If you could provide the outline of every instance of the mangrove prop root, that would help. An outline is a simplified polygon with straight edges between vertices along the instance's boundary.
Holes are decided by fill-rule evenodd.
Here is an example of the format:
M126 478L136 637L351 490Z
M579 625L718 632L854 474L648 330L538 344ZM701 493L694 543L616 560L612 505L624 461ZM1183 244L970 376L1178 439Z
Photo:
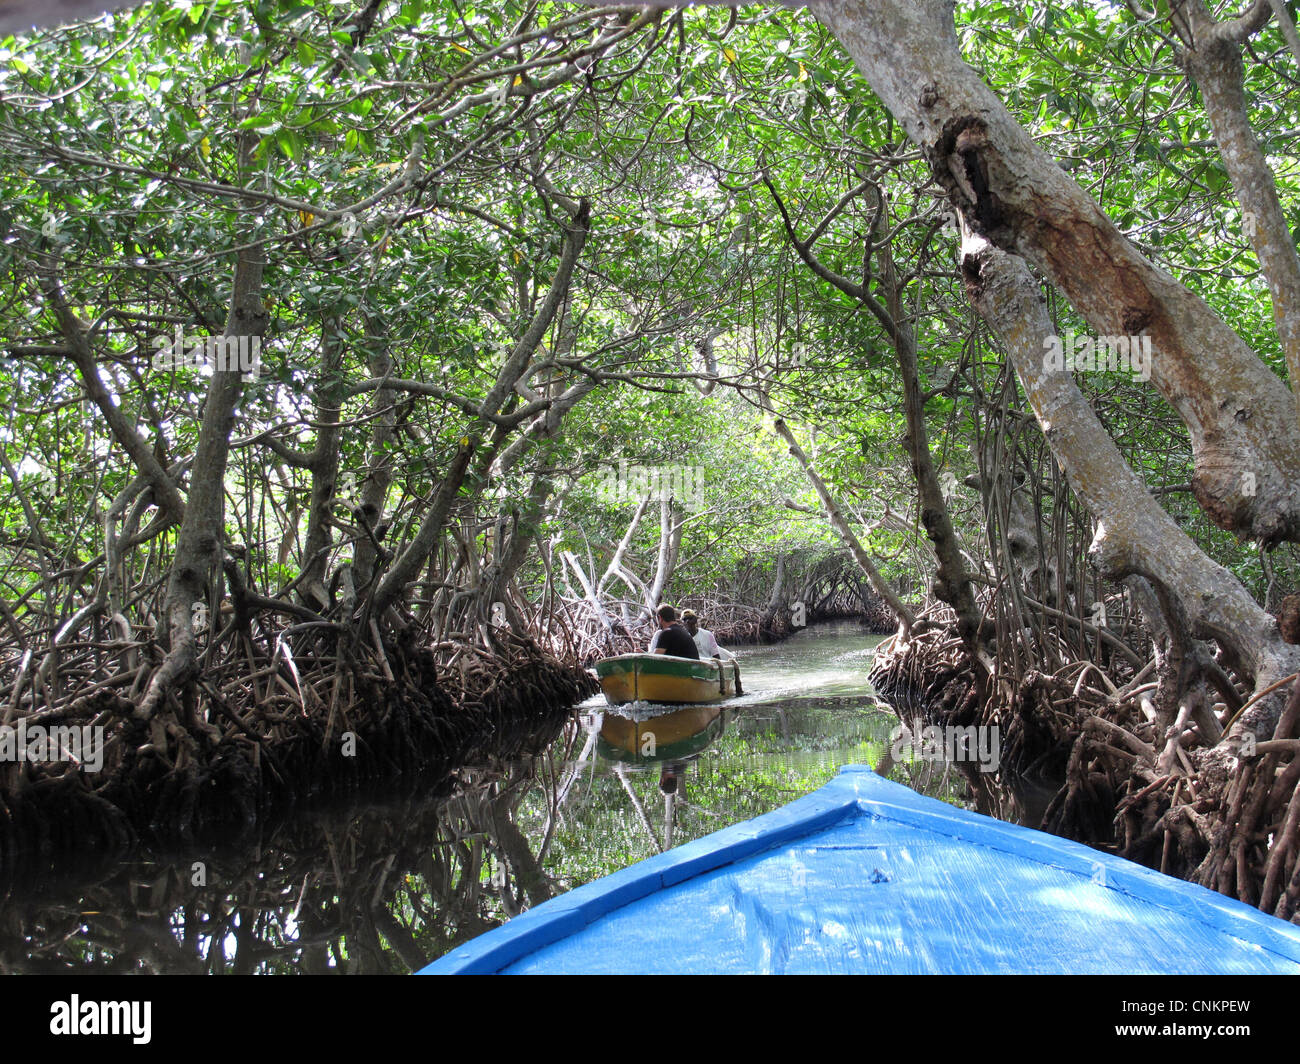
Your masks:
M352 654L316 643L328 653L296 652L291 670L283 656L249 661L244 651L174 691L151 721L138 720L125 683L72 692L60 703L16 715L11 723L103 728L103 766L93 773L61 759L0 765L0 875L38 854L43 860L64 853L116 852L140 839L163 845L237 841L248 836L266 816L298 803L371 790L401 777L443 779L464 765L537 754L558 734L574 705L598 689L590 673L544 654L531 640L500 633L492 650L465 643L451 660L420 644L420 633L412 628L378 648L389 670L377 666L373 654Z
M879 647L869 678L879 695L905 722L918 715L927 725L999 725L1001 744L1000 772L1014 776L1037 776L1059 787L1043 814L1041 829L1122 855L1171 875L1202 884L1295 923L1300 923L1300 767L1300 678L1291 683L1291 697L1270 735L1257 736L1258 753L1230 738L1208 745L1195 730L1164 732L1144 693L1156 684L1139 685L1152 666L1133 675L1130 664L1112 661L1105 674L1096 663L1068 660L1052 674L1031 669L1016 677L1001 677L982 707L973 697L976 683L945 606L922 612L908 642L896 636ZM1176 755L1172 764L1159 762L1166 747Z

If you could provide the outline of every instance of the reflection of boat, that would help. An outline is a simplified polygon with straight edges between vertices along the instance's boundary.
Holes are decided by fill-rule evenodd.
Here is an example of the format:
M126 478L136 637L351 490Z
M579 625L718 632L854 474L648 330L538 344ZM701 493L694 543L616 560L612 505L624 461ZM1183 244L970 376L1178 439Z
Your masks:
M603 659L596 663L595 669L607 702L614 705L637 701L672 704L691 704L717 702L734 695L738 676L738 666L734 661L720 662L714 659L699 660L651 653L634 653Z
M607 759L630 762L655 762L685 758L703 749L720 734L724 726L724 709L715 704L687 707L640 720L610 712L604 714L597 743L597 751Z
M852 765L827 786L781 809L681 846L562 895L461 946L427 967L423 972L680 973L801 972L866 973L1300 973L1300 929L1222 895L1070 841L995 820L933 800Z

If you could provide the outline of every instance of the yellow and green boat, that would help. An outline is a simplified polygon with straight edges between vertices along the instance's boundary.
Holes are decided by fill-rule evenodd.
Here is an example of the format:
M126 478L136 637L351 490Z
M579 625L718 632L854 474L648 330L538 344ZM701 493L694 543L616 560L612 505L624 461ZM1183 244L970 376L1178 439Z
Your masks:
M595 670L607 702L613 706L639 701L663 704L693 704L718 702L735 695L738 676L738 666L735 661L721 662L715 659L698 660L650 653L634 653L603 659L595 663Z

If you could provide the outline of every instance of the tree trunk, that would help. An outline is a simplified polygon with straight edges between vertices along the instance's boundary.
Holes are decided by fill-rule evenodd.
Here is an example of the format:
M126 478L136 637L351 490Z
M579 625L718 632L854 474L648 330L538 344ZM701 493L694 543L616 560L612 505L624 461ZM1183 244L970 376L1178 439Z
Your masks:
M1098 523L1090 552L1102 573L1115 581L1138 574L1179 605L1182 616L1171 623L1185 623L1196 638L1216 640L1232 658L1232 663L1260 689L1300 668L1300 654L1281 640L1276 620L1262 609L1231 573L1204 554L1158 503L1123 458L1068 372L1044 367L1041 338L1053 329L1037 287L1023 261L970 234L964 244L962 266L969 296L1011 356L1031 406L1072 487ZM1266 699L1247 712L1276 721L1277 705Z
M768 598L760 625L761 629L770 629L773 622L782 604L786 577L786 557L784 553L778 553L771 591Z
M1150 378L1189 429L1196 468L1193 486L1198 500L1214 523L1270 544L1300 537L1300 429L1288 388L1200 297L1148 262L1061 167L1040 148L961 57L952 19L953 0L815 0L809 5L842 42L879 97L927 155L936 177L971 228L998 248L1021 254L1059 287L1092 328L1105 337L1148 336L1152 347Z
M937 566L933 589L936 596L954 609L957 619L956 627L973 667L985 676L991 671L979 642L981 616L944 495L932 460L920 386L915 334L908 321L888 239L889 227L887 203L882 194L877 222L879 278L885 294L885 306L893 327L890 332L904 390L904 408L907 430L903 438L920 497L922 525L933 545Z
M196 639L192 606L204 603L208 585L222 558L225 478L235 407L242 393L241 371L217 366L214 370L205 401L188 494L164 602L164 616L169 638L169 651L152 680L135 714L146 721L156 713L171 687L192 668ZM260 245L239 251L224 337L260 345L269 316L260 298L264 266L263 250ZM247 168L256 138L245 134L240 145L241 168Z
M877 569L841 511L825 484L812 468L807 457L782 419L777 419L774 424L775 429L788 445L789 451L804 471L817 493L829 521L844 541L876 591L886 603L899 621L904 639L909 638L912 625L915 621L914 615L902 602Z
M1277 193L1275 177L1249 123L1240 43L1267 21L1268 8L1258 4L1254 8L1263 18L1217 22L1201 0L1190 0L1172 8L1170 21L1189 46L1178 58L1199 87L1221 156L1243 212L1242 229L1255 251L1272 298L1275 328L1285 354L1298 414L1300 410L1300 274L1300 258Z
M652 615L661 602L664 591L671 580L679 554L684 523L675 520L674 500L665 492L660 499L660 538L655 573L648 592L647 603L648 613Z
M472 459L495 416L524 373L529 361L567 296L574 268L589 233L590 204L584 200L566 227L560 259L546 299L501 368L493 387L481 404L478 415L467 430L418 530L407 547L395 561L375 592L372 605L372 612L382 614L398 600L438 542Z
M381 550L380 541L383 534L384 510L393 471L393 461L390 449L396 434L396 390L381 387L376 392L370 408L373 417L365 464L365 476L360 488L361 512L358 519L364 523L363 531L368 533L358 539L354 553L355 584L359 594L365 594L374 579ZM383 379L392 374L393 360L381 323L367 315L365 319L366 327L367 368L372 377Z
M328 605L329 599L325 584L339 465L341 393L341 374L344 348L340 322L336 318L322 321L321 351L322 360L316 386L316 409L317 437L315 446L307 460L311 475L311 492L300 589L304 603L319 612Z

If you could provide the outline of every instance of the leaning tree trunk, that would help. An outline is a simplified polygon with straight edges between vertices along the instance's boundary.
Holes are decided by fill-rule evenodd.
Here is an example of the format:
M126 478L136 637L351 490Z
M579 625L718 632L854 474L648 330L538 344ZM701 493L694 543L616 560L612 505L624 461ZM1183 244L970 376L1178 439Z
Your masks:
M922 524L933 546L937 564L933 591L954 609L957 616L957 630L982 688L991 669L979 641L981 618L972 585L930 451L920 386L915 334L904 311L901 288L894 265L889 240L888 202L877 188L877 209L872 241L878 249L876 279L886 296L883 303L875 297L868 283L852 281L828 268L812 251L816 237L855 194L869 187L865 181L851 194L841 198L832 214L822 221L809 239L801 239L775 187L765 175L764 180L776 203L792 245L813 273L860 302L875 316L891 339L903 382L906 429L903 439L920 496Z
M1038 421L1074 490L1099 524L1091 552L1102 573L1115 581L1136 573L1171 596L1195 638L1216 640L1231 656L1233 665L1261 689L1300 666L1300 656L1281 640L1276 621L1263 610L1230 572L1205 555L1158 503L1123 458L1068 372L1048 366L1042 357L1042 338L1054 332L1036 285L1022 260L993 248L979 237L969 236L964 248L962 267L970 297L1009 352Z
M899 621L904 639L909 638L915 618L881 574L852 529L826 485L812 467L806 455L783 420L778 418L774 423L775 430L786 442L790 453L797 461L817 493L829 522L847 545L855 560L865 573L876 591L886 603Z
M603 593L610 580L617 578L649 605L651 598L649 590L641 580L624 565L624 559L652 497L648 493L640 500L624 534L616 548L604 573L600 578L596 587L598 596Z
M510 528L499 551L485 570L481 580L478 595L478 615L480 621L492 623L496 620L494 613L498 606L505 611L505 620L519 633L524 633L525 624L506 594L508 586L526 557L528 548L535 538L538 525L543 517L547 502L554 489L553 470L541 469L535 473L528 492L523 501L509 515Z
M524 374L528 364L567 296L576 264L589 233L590 204L584 199L565 227L560 259L545 300L500 369L495 382L459 443L451 463L417 531L406 548L395 560L375 591L371 604L373 614L382 615L401 597L439 541L471 462L495 418Z
M518 631L523 632L523 622L505 594L507 586L523 563L554 488L555 463L565 417L597 384L595 379L585 377L563 391L559 379L545 385L546 396L536 393L521 379L515 389L529 402L545 404L545 409L532 420L515 439L496 456L491 468L494 477L503 478L531 448L537 467L522 505L512 507L508 513L511 529L505 545L486 570L479 597L479 620L489 620L497 604L501 605L510 624ZM578 322L570 315L566 304L561 309L559 317L561 338L553 353L553 359L568 357L577 338ZM597 585L598 594L604 581Z
M1275 178L1249 122L1241 50L1242 43L1268 19L1268 5L1255 3L1249 18L1217 22L1201 0L1192 0L1171 7L1170 20L1188 48L1178 57L1198 87L1213 128L1216 143L1242 209L1244 235L1251 241L1272 299L1275 328L1285 354L1298 414L1300 410L1300 257L1278 196ZM1279 4L1279 17L1289 18Z
M904 408L907 430L903 438L920 498L922 524L933 546L937 563L933 591L944 602L952 607L956 615L956 628L982 688L993 669L980 644L981 615L975 600L973 587L931 454L920 386L915 334L908 321L888 239L882 239L877 256L879 278L885 294L885 309L893 327L890 332L904 390ZM889 230L886 201L882 195L876 237L887 237Z
M961 56L953 22L953 0L812 0L810 7L842 42L874 90L927 156L935 176L970 227L995 246L1022 255L1057 285L1093 329L1103 336L1151 338L1151 380L1189 428L1196 469L1193 485L1199 503L1216 524L1270 544L1300 537L1300 429L1292 396L1276 375L1198 295L1149 262L1077 184L1030 136Z

